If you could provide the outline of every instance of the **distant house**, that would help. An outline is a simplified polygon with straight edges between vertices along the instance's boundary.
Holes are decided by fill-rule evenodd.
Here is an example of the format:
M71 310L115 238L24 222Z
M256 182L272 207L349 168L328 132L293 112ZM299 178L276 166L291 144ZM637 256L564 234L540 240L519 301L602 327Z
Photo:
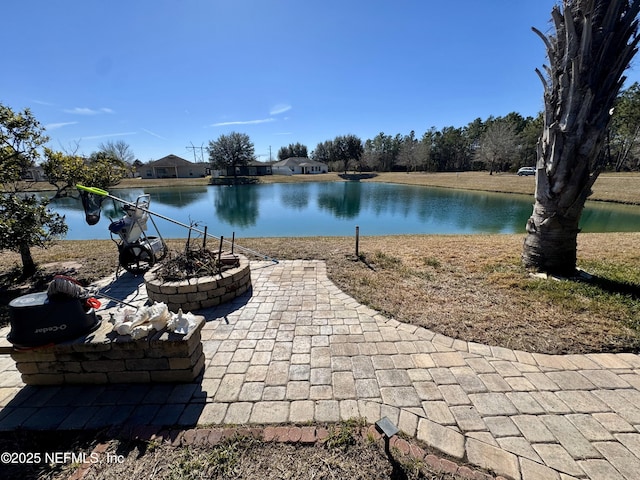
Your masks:
M194 163L172 154L158 160L149 162L138 167L136 171L139 176L143 178L190 178L205 177L209 163Z
M284 160L277 162L272 165L272 171L274 175L314 174L324 173L328 173L328 166L321 162L315 161L306 157L291 157Z
M33 182L47 181L47 177L44 172L43 168L40 166L35 166L26 169L22 174L21 178L26 181Z
M218 170L218 175L235 176L257 176L272 175L272 165L267 163L257 161L253 161L248 163L247 165L232 167L228 167L222 171Z

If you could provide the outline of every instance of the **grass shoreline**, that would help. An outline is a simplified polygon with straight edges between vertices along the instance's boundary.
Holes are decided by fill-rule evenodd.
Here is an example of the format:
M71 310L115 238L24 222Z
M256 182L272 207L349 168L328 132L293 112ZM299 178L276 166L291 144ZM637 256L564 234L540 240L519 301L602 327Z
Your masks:
M360 181L365 182L382 182L445 188L515 194L534 195L535 177L520 177L514 174L504 173L490 175L486 172L437 173L415 172L410 173L398 172L382 172L384 173L349 174L333 173L309 175L295 175L289 176L275 175L258 177L261 184L281 183L328 182ZM589 201L597 201L636 205L640 205L640 173L635 172L619 173L608 172L601 175L594 185ZM113 189L184 186L209 186L209 177L188 179L125 179ZM53 186L45 182L28 184L31 191L56 191Z

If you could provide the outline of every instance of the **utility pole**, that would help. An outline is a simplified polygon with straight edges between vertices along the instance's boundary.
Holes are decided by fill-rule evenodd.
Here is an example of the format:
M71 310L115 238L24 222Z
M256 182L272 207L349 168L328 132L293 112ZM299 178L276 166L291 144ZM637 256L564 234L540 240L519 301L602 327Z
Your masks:
M269 162L273 161L272 160L271 145L269 147Z

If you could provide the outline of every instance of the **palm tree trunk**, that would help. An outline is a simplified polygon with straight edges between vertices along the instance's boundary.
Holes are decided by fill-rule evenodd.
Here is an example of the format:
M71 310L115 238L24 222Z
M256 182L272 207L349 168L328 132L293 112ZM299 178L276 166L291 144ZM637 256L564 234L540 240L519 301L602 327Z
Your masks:
M523 264L529 268L571 276L575 273L577 258L577 239L580 219L587 199L592 193L591 189L600 172L600 167L594 167L590 173L591 158L596 158L604 137L595 129L581 136L575 135L573 131L565 131L551 127L552 135L543 135L539 143L538 154L539 158L536 176L535 201L532 214L527 223L522 258ZM592 146L585 151L585 145ZM557 168L547 168L548 164Z
M637 16L640 9L640 0L563 0L563 9L556 5L551 12L556 34L547 36L534 29L546 44L549 66L545 66L546 76L536 69L544 87L544 130L538 143L535 203L532 214L527 223L522 259L526 267L567 275L575 272L580 218L591 189L603 166L601 151L610 119L610 111L625 79L622 74L637 51Z
M525 238L522 258L525 266L544 271L549 271L569 276L575 272L577 257L577 241L579 217L562 215L552 205L546 206L536 201L532 215L527 222L526 228L527 234Z

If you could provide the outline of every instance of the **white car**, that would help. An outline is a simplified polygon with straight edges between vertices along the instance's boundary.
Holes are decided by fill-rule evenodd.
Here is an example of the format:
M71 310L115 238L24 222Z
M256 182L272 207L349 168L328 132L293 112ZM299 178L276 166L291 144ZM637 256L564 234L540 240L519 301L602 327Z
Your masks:
M526 176L535 175L536 171L535 167L522 167L517 171L517 175L520 176Z

